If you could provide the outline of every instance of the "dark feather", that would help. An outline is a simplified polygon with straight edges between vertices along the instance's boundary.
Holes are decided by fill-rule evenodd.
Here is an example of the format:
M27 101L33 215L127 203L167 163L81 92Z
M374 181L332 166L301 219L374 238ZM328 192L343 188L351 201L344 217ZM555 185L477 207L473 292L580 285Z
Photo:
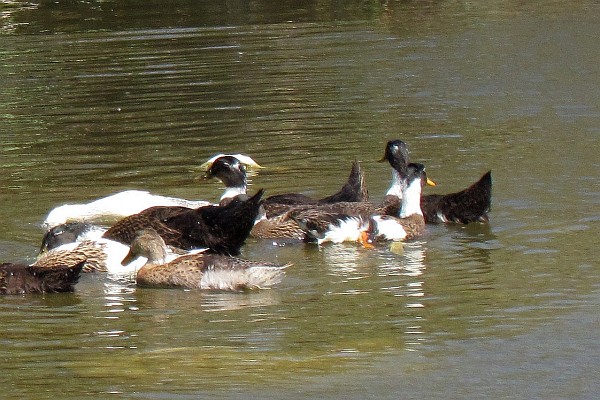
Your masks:
M81 261L73 265L58 265L50 267L35 266L7 263L0 264L0 294L50 293L55 292L69 292L74 290L74 286L78 281L85 261Z
M491 196L492 184L491 171L488 171L476 182L464 190L454 193L442 195L437 194L422 196L421 201L421 207L427 223L438 223L445 221L438 215L441 214L446 221L465 224L473 222L488 222L488 213L491 208Z

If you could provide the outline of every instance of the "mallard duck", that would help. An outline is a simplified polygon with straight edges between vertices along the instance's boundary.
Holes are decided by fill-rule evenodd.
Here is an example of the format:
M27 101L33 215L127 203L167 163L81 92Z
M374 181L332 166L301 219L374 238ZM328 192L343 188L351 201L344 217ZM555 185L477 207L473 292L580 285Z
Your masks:
M421 208L427 223L443 223L450 222L467 224L473 222L489 222L488 213L491 208L491 194L492 184L491 171L487 171L481 178L466 189L453 193L443 195L439 194L421 195ZM381 161L388 161L395 171L400 170L409 163L407 144L400 140L392 140L387 143L384 156ZM397 197L392 197L388 198L389 213L393 214L400 205Z
M165 242L159 234L152 229L143 229L137 233L131 244L130 251L123 261L126 265L139 256L147 258L147 262L137 273L136 284L145 287L168 288L208 289L234 291L253 289L268 288L280 282L284 274L284 270L288 265L276 265L271 263L250 261L228 256L206 253L183 256L169 262L165 262L166 252Z
M225 205L200 207L196 209L190 209L182 207L152 207L137 214L122 219L106 231L102 237L130 245L137 231L141 229L152 228L158 232L168 245L187 250L199 248L208 248L210 252L231 255L238 255L240 248L249 234L258 215L264 190L260 189L254 196L249 198L244 195L237 196Z
M400 213L394 216L381 214L381 208L379 213L371 214L372 208L367 205L361 210L349 209L351 214L344 214L328 208L315 208L299 211L291 216L305 232L307 241L313 241L320 244L328 242L339 243L349 241L362 243L368 245L377 241L389 241L410 240L421 236L424 230L425 223L420 206L421 187L427 182L424 165L411 163L401 168L404 178Z
M55 292L70 292L74 290L74 286L78 281L87 258L77 253L68 253L58 257L41 259L30 265L10 263L4 263L0 264L0 294L50 293Z
M39 260L60 259L71 254L79 254L87 259L82 272L107 272L110 279L126 280L131 279L144 264L146 260L140 257L126 266L122 265L122 261L129 251L129 246L119 242L101 237L106 229L82 222L70 222L52 228L44 235L40 251ZM171 260L186 254L190 254L201 250L184 251L167 245L167 261Z
M111 221L138 213L148 208L156 206L174 206L190 208L196 208L207 205L213 204L209 201L199 200L190 200L179 198L155 195L147 191L137 190L126 190L84 204L67 204L56 207L49 212L42 225L49 228L71 221L87 221L92 222ZM215 169L212 173L206 175L220 179L224 182L239 179L239 175L243 173L245 181L246 171L239 171L244 164L235 158L239 163L228 168ZM235 188L230 188L226 182L226 193L222 198L236 196ZM219 157L215 157L202 165L208 171ZM245 162L257 165L250 157L239 154L235 157L241 157ZM225 156L231 158L234 156Z

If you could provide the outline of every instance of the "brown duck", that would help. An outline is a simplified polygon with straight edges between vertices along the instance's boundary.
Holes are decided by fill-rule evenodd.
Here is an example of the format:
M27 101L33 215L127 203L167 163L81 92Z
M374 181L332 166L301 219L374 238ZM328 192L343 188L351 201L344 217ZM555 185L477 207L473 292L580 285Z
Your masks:
M203 289L234 291L268 288L280 282L284 274L284 269L288 266L245 260L239 258L209 253L200 253L182 256L169 262L165 262L166 252L166 246L164 241L158 233L152 229L144 229L137 233L131 245L130 251L123 261L124 266L138 257L147 257L147 262L137 273L137 285L145 287Z
M39 259L32 265L9 263L4 263L0 264L0 294L4 294L11 295L15 294L38 293L69 292L73 291L75 285L78 281L81 273L86 261L86 257L80 253L68 252L56 254L51 257L43 257Z

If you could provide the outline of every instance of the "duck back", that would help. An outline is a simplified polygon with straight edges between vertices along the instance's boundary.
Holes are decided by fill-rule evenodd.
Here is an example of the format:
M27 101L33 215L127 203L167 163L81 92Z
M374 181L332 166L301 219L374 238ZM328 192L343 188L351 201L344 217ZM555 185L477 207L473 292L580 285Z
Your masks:
M50 267L30 266L18 264L6 263L0 264L0 294L50 293L57 292L70 292L74 290L74 286L78 281L85 262L86 261L82 261L72 266L62 265Z

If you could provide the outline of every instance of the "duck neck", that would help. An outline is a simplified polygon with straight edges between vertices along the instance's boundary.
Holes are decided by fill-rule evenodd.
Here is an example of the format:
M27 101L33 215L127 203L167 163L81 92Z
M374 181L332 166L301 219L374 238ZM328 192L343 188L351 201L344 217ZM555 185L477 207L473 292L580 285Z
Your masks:
M224 192L220 199L221 203L224 200L228 200L233 198L239 195L243 195L247 194L247 186L245 181L243 185L237 186L227 187Z
M400 198L398 199L403 199L403 191L405 183L404 179L402 177L399 172L394 169L392 171L392 182L390 187L386 193L386 196L394 196Z
M421 179L415 179L409 183L403 192L402 197L402 202L400 212L400 218L405 218L415 214L423 215L420 205L421 191Z

